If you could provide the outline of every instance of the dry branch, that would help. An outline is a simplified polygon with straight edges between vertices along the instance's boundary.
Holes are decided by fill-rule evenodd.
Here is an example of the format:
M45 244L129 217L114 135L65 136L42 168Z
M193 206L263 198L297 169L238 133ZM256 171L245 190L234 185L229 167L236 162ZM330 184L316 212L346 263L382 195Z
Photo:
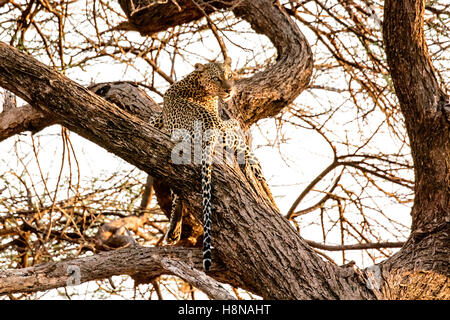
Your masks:
M199 249L194 249L167 247L157 247L149 248L135 246L108 252L104 252L86 257L63 261L42 264L22 269L5 270L0 272L0 295L17 292L34 292L80 284L88 281L105 279L115 275L129 275L137 279L151 279L164 274L172 274L180 276L213 298L220 299L232 299L230 295L219 283L200 271L191 267L195 267L201 270L201 253Z
M235 300L234 296L231 295L221 284L205 274L205 273L195 269L192 265L182 261L178 260L173 260L165 258L161 258L161 265L167 270L178 276L195 287L201 290L207 294L211 299L230 300Z

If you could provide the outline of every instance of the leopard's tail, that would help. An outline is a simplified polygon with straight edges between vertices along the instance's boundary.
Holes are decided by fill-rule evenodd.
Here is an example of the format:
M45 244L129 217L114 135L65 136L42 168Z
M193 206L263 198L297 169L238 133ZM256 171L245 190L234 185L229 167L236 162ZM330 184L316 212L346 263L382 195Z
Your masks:
M209 271L211 264L211 221L212 217L211 200L211 187L212 165L212 156L211 152L208 152L208 146L204 153L201 164L202 186L202 195L203 217L203 227L204 231L203 244L203 266L205 271Z

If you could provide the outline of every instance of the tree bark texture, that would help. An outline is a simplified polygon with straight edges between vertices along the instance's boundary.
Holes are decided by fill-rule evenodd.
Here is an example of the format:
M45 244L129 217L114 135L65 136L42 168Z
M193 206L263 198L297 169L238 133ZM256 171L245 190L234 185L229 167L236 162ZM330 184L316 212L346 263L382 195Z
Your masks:
M42 291L69 285L77 285L86 281L99 280L116 275L126 274L132 276L138 283L165 274L176 275L190 282L194 282L197 287L214 299L231 299L232 297L217 281L194 268L201 269L202 263L201 251L197 249L192 249L169 247L161 247L147 248L134 246L110 252L104 252L91 256L60 262L53 262L23 269L5 271L0 273L0 294L19 292L31 292ZM216 277L220 278L221 274L227 274L218 268L219 272L216 272Z
M441 89L429 56L424 34L424 18L425 0L407 0L403 1L385 0L383 32L388 64L401 110L404 116L411 147L415 171L415 197L412 212L411 238L401 251L383 264L385 281L385 296L409 299L424 297L449 298L450 254L450 125L446 118L444 105L448 103L448 97Z
M411 146L416 178L415 185L415 201L412 215L413 219L412 228L414 232L428 232L450 222L450 128L442 109L443 102L448 101L448 96L442 91L436 77L428 52L423 29L424 1L420 0L397 1L387 0L385 4L384 37L387 56L392 78L402 111L404 115Z
M35 133L50 125L54 124L55 122L51 115L46 114L30 105L27 105L19 108L15 107L4 111L0 113L0 142L16 134L26 131L30 131Z

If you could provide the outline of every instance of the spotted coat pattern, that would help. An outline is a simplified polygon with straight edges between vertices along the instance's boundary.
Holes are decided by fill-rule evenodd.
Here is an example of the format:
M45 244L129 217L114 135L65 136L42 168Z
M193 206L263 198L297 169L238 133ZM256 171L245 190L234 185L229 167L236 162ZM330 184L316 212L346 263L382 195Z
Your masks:
M238 159L244 159L244 163L239 164L242 169L250 168L256 178L265 182L259 162L254 155L242 136L239 132L240 127L238 122L234 119L223 121L220 117L218 111L219 97L226 99L230 96L233 87L232 72L229 62L223 63L195 64L195 70L181 80L173 84L166 92L164 97L163 113L155 117L150 122L155 126L161 128L170 135L177 129L183 129L190 133L194 145L202 145L201 162L202 190L203 224L204 231L203 244L203 266L206 271L210 270L211 262L211 176L214 151L218 143L223 143L226 147L234 150ZM181 230L181 214L177 214L180 201L179 196L172 190L172 206L170 226L165 238L169 242L175 242L180 238Z

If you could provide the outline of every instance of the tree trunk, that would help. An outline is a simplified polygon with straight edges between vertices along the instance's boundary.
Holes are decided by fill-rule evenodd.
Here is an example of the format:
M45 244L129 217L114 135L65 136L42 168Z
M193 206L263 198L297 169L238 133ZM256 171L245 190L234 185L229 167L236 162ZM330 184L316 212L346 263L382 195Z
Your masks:
M381 265L386 282L383 288L386 298L423 299L433 298L450 299L448 278L450 273L450 126L443 106L448 102L448 98L440 88L429 55L424 35L423 22L425 0L386 0L383 33L388 63L395 89L404 118L410 141L415 171L415 197L412 212L411 235L408 242L400 252Z

